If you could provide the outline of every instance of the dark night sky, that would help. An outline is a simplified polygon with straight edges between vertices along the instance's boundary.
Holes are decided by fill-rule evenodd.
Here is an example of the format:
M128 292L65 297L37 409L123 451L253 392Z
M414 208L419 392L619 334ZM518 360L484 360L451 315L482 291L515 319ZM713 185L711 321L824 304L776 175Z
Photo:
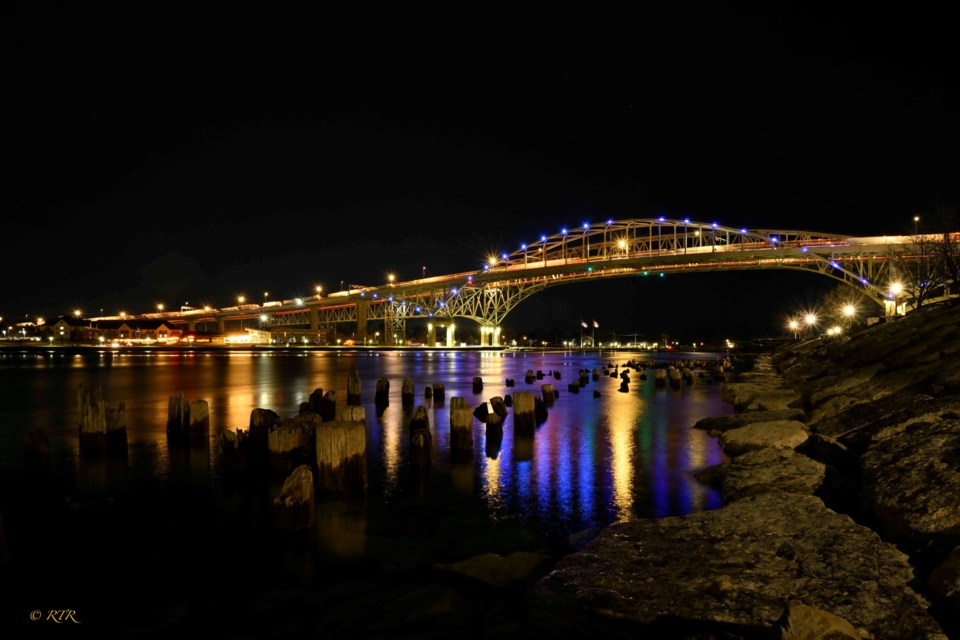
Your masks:
M390 270L405 278L478 268L486 254L586 220L664 215L750 227L805 229L855 234L900 233L912 228L912 217L958 201L960 114L948 14L911 5L835 9L813 3L717 2L634 3L628 15L615 8L524 13L480 5L456 11L344 11L222 7L202 10L191 4L0 2L4 97L0 316L25 316L150 310L156 302L229 305L240 291L255 299L307 295L315 282L378 284ZM785 316L834 285L825 278L790 272L739 272L562 288L529 299L506 322L514 331L578 332L580 317L597 319L605 330L685 337L773 335Z

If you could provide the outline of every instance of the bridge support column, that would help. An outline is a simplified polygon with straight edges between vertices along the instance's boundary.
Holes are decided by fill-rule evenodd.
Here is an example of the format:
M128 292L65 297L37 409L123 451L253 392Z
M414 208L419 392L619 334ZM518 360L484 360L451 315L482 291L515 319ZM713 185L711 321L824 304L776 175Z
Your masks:
M452 322L447 326L446 337L446 347L455 347L455 326Z
M357 303L356 307L357 319L356 323L355 344L366 344L367 330L367 320L368 304L365 300Z
M480 333L480 346L500 346L501 327L497 326L481 326Z
M427 332L427 346L432 347L436 347L436 326L432 323L428 323Z
M317 333L319 329L319 314L317 309L311 308L309 311L309 327L311 332Z
M226 318L220 317L222 318L217 318L217 326L218 332L221 336L225 333L226 325Z
M188 320L187 325L188 332L192 333L196 331L196 320Z

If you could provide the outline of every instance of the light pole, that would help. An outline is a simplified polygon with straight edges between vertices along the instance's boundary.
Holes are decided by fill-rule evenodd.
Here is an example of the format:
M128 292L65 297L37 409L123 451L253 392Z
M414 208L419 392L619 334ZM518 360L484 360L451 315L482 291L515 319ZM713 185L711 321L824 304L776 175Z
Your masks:
M423 266L422 267L422 278L425 278L426 276L426 271L427 267L425 265Z

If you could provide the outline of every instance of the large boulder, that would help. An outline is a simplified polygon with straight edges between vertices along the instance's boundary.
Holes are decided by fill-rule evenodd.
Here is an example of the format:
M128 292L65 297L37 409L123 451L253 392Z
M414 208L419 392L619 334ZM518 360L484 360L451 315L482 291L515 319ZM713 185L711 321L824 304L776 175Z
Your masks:
M536 606L531 620L546 632L602 635L612 628L626 637L691 637L682 633L710 630L762 638L761 631L776 629L790 601L799 601L843 619L875 640L946 640L945 634L928 612L928 603L910 587L914 575L908 557L893 545L882 541L874 532L827 508L818 497L783 493L766 493L739 500L714 511L656 520L639 520L610 525L580 550L561 559L530 595Z
M725 501L730 502L748 496L773 491L811 495L820 487L824 480L826 472L826 465L796 452L792 449L767 447L740 455L727 462L707 468L696 474L699 479L716 487L724 497Z
M728 455L735 456L754 450L769 447L794 448L804 443L809 436L804 423L796 420L779 420L771 422L757 422L724 432L719 438L720 445Z

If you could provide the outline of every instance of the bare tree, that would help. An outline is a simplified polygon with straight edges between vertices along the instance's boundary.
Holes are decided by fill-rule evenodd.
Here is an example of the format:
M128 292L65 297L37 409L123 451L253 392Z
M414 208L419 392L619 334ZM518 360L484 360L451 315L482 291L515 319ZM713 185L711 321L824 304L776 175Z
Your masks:
M819 305L819 314L828 325L841 327L848 329L860 324L864 315L877 308L875 303L861 291L845 284L840 284L825 293Z

